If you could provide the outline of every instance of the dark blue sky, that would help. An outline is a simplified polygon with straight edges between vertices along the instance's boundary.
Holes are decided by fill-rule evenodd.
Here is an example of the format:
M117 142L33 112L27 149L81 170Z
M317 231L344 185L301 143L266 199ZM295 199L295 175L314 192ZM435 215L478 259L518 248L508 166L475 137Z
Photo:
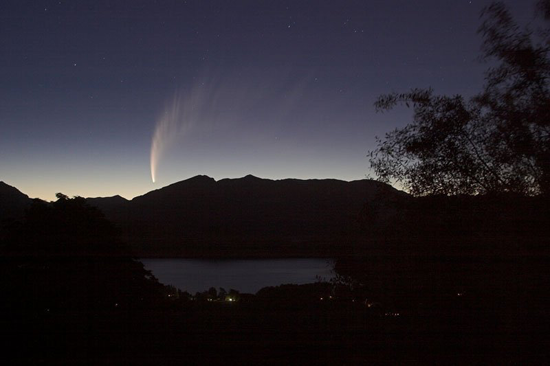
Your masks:
M471 95L480 89L486 65L478 61L481 39L476 33L481 9L491 1L462 0L282 1L38 1L1 1L0 7L0 179L32 196L51 200L58 191L69 195L104 196L119 194L128 198L201 173L218 179L252 174L267 178L313 178L362 179L369 173L366 152L374 147L374 137L409 122L411 112L404 109L377 115L371 105L379 94L419 87L433 87L437 93ZM507 1L514 15L523 23L533 19L533 2ZM151 145L156 130L157 140L155 156L156 184L151 183Z

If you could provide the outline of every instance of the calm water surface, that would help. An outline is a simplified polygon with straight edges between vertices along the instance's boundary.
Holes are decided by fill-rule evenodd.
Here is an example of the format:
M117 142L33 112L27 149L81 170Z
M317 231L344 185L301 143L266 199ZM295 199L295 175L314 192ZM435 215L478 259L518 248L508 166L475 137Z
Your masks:
M208 260L186 259L141 259L146 269L151 270L161 283L174 286L182 290L192 293L201 292L213 287L217 288L222 287L227 290L233 289L246 293L255 293L260 289L267 286L277 286L283 284L304 284L316 282L318 277L328 280L332 277L332 260L313 258L311 259L281 259L259 260Z

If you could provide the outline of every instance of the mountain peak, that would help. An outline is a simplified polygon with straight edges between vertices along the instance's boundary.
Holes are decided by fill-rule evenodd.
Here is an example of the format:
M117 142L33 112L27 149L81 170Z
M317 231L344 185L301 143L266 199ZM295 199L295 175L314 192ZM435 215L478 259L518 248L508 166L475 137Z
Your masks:
M173 184L170 186L188 186L190 185L195 186L210 185L216 183L216 180L206 175L198 175L187 179Z
M240 179L249 180L262 180L262 178L257 177L251 174L249 174Z
M209 182L215 182L215 179L210 177L206 175L197 175L195 176L190 178L184 181L202 182L200 181Z
M108 197L90 197L86 198L86 200L93 201L97 201L101 200L103 201L122 202L127 202L129 201L125 198L117 194L117 195L112 196Z

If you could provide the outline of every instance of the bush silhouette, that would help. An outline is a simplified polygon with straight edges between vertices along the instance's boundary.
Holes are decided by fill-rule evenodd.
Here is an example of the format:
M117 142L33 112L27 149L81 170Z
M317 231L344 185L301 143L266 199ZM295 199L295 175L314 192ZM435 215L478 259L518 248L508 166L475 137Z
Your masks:
M121 324L130 324L134 328L143 314L162 302L160 292L162 286L150 272L145 269L142 263L130 257L117 235L117 230L106 220L98 209L91 207L81 197L71 198L59 194L56 202L50 204L36 199L26 213L24 221L7 235L0 264L0 288L3 298L0 308L0 320L12 333L2 332L4 344L18 346L33 343L37 345L37 354L55 349L59 352L72 344L88 352L90 345L112 341L111 337L104 337L121 328ZM98 325L106 322L101 330Z

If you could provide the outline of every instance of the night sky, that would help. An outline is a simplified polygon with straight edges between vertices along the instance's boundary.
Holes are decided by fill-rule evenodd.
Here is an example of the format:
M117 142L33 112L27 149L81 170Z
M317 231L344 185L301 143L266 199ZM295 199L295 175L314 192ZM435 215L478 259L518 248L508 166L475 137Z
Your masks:
M411 111L400 109L377 115L372 105L378 95L393 91L407 91L413 87L433 87L436 93L470 95L480 90L487 65L479 61L481 38L476 32L480 22L479 13L490 1L463 0L279 1L129 1L0 1L0 179L31 196L52 200L56 192L87 197L119 195L129 198L202 173L217 179L251 174L265 178L334 178L346 180L363 179L369 174L367 152L374 147L375 137L410 122ZM524 23L534 18L533 2L507 1L515 17ZM154 139L153 161L156 183L151 182L151 151Z

